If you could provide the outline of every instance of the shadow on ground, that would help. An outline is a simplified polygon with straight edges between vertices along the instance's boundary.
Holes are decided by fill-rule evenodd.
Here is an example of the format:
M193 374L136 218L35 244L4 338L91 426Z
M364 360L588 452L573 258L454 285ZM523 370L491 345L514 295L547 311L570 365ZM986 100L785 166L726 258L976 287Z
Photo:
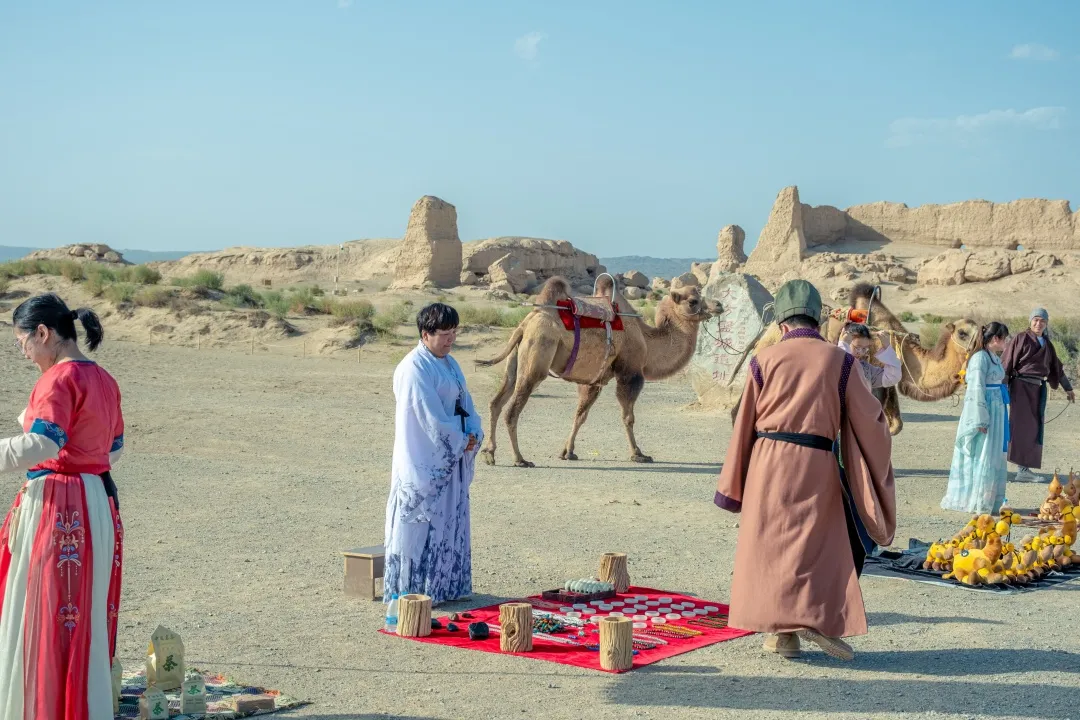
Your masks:
M927 617L910 615L902 613L882 612L884 613L868 613L868 621L871 627L910 624L972 624L989 625L1005 625L1002 621L988 619L956 616L948 617Z
M1051 682L1006 683L997 677L991 682L952 680L948 678L1014 674L1020 667L1027 671L1080 672L1080 654L1031 650L968 650L860 652L843 677L808 677L804 671L795 677L749 677L718 673L713 669L680 668L678 673L662 667L646 668L616 679L605 695L612 704L637 708L686 707L707 710L837 713L841 711L863 717L874 713L926 715L931 713L1046 718L1062 718L1075 712L1075 688L1054 686ZM863 671L933 675L937 680L858 677ZM798 665L831 669L840 667L820 653L811 653Z
M945 414L923 413L904 413L902 416L905 423L958 422L958 417L953 415Z
M561 462L560 464L546 465L537 464L535 469L564 471L664 473L676 473L718 475L722 467L721 464L675 463L656 462L650 463L615 462L608 463L600 460L590 460L586 459L574 462Z

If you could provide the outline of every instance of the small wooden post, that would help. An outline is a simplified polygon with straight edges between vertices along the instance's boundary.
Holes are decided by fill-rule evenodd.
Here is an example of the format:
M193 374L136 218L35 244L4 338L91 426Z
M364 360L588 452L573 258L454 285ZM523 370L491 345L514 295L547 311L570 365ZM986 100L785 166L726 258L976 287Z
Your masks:
M616 593L623 593L627 591L630 585L630 578L628 572L627 557L626 553L606 553L601 556L599 578L602 582L613 583Z
M632 668L633 653L632 620L626 617L603 617L599 623L600 647L600 664L603 669L614 671L626 671Z
M153 330L149 330L149 345L153 346Z
M197 350L201 350L201 335L196 335L197 341Z
M421 594L408 594L399 598L399 605L397 634L406 637L425 637L431 635L431 598Z
M306 338L303 342L303 346L302 357L306 358Z
M358 364L361 364L361 350L359 347L357 350L357 360Z
M499 606L500 640L500 650L504 652L527 652L533 649L532 637L533 621L533 606L528 603L506 603Z
M249 354L252 355L254 354L255 342L255 337L254 333L251 334L250 345L250 350Z

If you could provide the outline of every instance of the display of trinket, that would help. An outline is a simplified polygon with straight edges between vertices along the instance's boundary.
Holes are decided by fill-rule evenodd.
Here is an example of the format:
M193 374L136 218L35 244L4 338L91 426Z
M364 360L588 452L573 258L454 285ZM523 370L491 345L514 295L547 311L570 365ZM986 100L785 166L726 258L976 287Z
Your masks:
M167 699L163 691L159 687L150 686L139 699L138 703L139 711L139 720L168 720L169 716L169 707Z
M181 686L180 707L181 714L189 715L196 714L205 714L207 710L207 704L205 683L201 674L195 671L189 671Z

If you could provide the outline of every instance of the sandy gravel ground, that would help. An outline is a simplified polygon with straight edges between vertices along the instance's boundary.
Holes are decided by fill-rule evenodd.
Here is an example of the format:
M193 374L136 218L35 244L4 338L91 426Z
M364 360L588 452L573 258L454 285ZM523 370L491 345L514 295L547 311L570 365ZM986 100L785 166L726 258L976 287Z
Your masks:
M323 718L590 718L945 717L1080 718L1080 582L1025 596L1001 597L876 578L863 580L872 633L855 641L856 662L845 666L815 652L794 663L763 654L758 636L724 643L618 677L525 659L426 646L380 635L383 605L343 598L340 549L381 542L393 434L392 359L401 349L367 353L363 363L113 343L103 346L99 359L117 376L125 395L128 453L116 472L127 530L119 654L128 668L141 662L150 632L161 622L183 634L191 663L317 701L296 715ZM730 432L727 416L687 410L694 397L684 379L649 385L638 407L638 439L657 464L630 465L613 393L604 393L578 442L579 464L556 460L573 408L573 388L552 379L529 404L522 423L523 452L539 466L531 472L508 467L505 450L495 468L481 467L472 490L475 605L534 592L595 571L602 551L626 551L635 582L723 601L728 595L738 518L713 507L714 481ZM907 427L894 446L900 500L898 542L951 534L967 519L939 510L958 409L945 403L905 406ZM0 345L0 411L11 435L37 373L6 340ZM1079 411L1071 411L1047 429L1048 466L1077 464ZM481 408L494 390L496 372L472 370L467 350L460 355ZM1042 487L1010 484L1009 499L1018 508L1031 508L1041 499ZM12 496L20 479L10 475L2 480Z

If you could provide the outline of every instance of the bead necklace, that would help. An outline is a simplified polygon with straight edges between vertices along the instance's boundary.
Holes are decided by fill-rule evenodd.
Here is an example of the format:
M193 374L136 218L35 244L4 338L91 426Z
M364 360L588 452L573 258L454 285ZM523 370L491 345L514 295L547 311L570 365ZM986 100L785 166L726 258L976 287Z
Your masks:
M661 627L654 627L643 631L645 634L668 638L683 639L703 635L702 631L692 629L679 626L668 625Z

